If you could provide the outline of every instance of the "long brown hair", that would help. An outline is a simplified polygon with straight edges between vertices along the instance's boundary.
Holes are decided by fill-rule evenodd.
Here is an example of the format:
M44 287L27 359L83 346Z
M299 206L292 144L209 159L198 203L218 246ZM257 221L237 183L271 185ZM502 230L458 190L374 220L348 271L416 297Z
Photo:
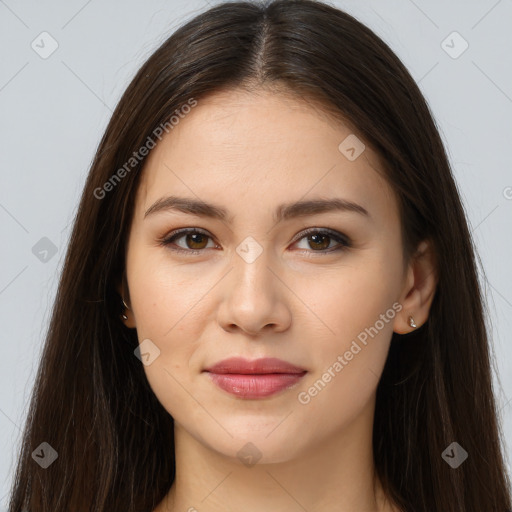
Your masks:
M386 366L378 386L373 441L376 470L390 498L404 510L418 512L503 512L511 508L510 485L505 469L494 393L482 294L477 275L476 252L443 144L424 97L399 59L379 37L351 16L327 4L310 0L280 0L265 3L235 2L219 4L189 21L164 42L139 70L118 104L98 148L79 205L33 391L10 500L10 512L152 511L167 493L175 475L173 420L156 398L134 351L138 345L136 331L128 329L120 322L121 301L116 288L123 276L126 240L136 192L145 159L139 152L162 126L171 131L170 115L222 88L258 86L286 90L322 105L326 112L355 125L361 137L381 155L386 177L399 198L405 257L409 258L422 239L432 240L439 265L438 285L427 323L405 337L394 333ZM470 456L455 470L441 456L452 442L457 442ZM32 454L45 441L59 456L46 470L37 464Z

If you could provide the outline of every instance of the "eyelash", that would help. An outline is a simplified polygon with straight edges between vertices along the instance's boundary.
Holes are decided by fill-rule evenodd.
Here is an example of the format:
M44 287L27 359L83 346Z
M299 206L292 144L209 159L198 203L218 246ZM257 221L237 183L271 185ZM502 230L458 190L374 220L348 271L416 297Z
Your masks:
M327 235L327 236L340 244L341 245L335 248L313 251L301 250L310 253L318 253L321 255L325 255L334 252L343 251L353 246L350 238L345 235L334 230L328 229L309 228L300 233L293 243L299 242L301 240L311 234L316 234ZM184 228L172 232L163 238L158 240L160 246L164 246L173 251L180 253L185 253L191 255L197 255L206 250L204 249L197 250L191 249L185 249L171 246L172 242L188 234L200 234L212 239L213 239L206 231L196 228Z

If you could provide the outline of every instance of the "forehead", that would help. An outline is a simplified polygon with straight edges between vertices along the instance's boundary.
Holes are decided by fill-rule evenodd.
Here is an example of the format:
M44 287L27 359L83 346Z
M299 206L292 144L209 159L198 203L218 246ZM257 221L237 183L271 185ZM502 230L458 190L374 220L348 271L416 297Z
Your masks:
M255 210L288 200L297 200L312 197L341 197L357 202L377 215L397 218L395 197L386 180L381 176L382 168L379 156L357 136L349 125L335 121L310 103L285 95L262 91L255 93L237 89L213 94L202 100L167 133L151 152L146 160L138 192L136 209L146 211L149 206L166 194L199 198L205 200L213 198L228 209ZM355 160L347 158L346 148L351 146L362 152Z

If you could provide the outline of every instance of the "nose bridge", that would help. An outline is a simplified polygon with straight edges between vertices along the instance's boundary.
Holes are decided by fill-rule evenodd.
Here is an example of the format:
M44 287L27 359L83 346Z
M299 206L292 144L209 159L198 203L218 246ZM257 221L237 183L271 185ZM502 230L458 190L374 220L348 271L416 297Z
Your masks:
M233 256L233 263L235 267L233 274L234 286L239 295L238 300L245 302L249 300L263 300L273 293L273 289L271 279L275 279L269 268L272 264L272 251L268 246L264 246L264 242L258 242L253 236L247 236L236 248L236 255Z
M233 270L227 283L228 289L224 301L219 310L219 321L225 330L236 326L247 332L256 333L269 324L280 329L287 325L290 319L288 309L283 302L283 295L278 288L280 285L270 268L274 267L272 259L272 250L262 243L249 236L237 246L233 255Z

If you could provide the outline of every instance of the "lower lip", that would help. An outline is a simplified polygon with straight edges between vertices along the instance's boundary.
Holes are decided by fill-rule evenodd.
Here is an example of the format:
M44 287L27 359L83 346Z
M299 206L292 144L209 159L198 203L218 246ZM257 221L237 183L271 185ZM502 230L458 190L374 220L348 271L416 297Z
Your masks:
M298 374L219 374L208 372L213 382L219 387L225 391L238 397L251 399L268 397L293 386L300 381L306 372Z

